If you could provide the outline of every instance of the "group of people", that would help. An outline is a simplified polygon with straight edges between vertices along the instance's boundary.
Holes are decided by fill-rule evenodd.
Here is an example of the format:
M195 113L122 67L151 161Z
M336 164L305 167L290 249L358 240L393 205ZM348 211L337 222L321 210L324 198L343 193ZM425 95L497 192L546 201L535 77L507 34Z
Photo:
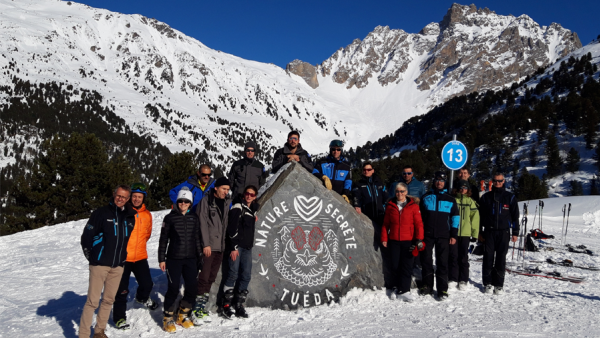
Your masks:
M422 270L422 285L418 291L423 295L431 295L435 280L439 299L447 298L448 283L456 282L461 289L467 285L469 269L467 253L469 243L476 238L485 243L483 278L486 292L501 293L504 279L504 260L510 238L515 242L519 227L516 197L503 189L504 178L501 174L494 177L494 190L481 198L479 207L477 190L468 183L469 171L461 169L456 191L451 196L446 190L447 177L445 173L437 171L430 192L416 178L410 166L404 167L401 181L393 183L389 190L377 176L370 161L363 163L361 179L353 185L350 165L343 155L343 140L332 140L327 157L314 162L300 144L300 133L293 131L288 134L286 144L274 154L271 170L274 174L289 162L297 162L345 200L372 220L376 236L373 244L383 255L384 269L394 277L387 287L396 289L397 298L407 301L415 300L410 293L413 272ZM207 307L211 288L221 267L223 277L219 290L220 296L219 313L224 317L249 317L244 307L251 276L255 225L259 207L256 197L267 176L266 168L255 156L258 149L254 141L244 144L244 157L233 164L227 177L213 178L212 168L204 163L196 173L170 191L173 207L162 223L158 251L159 268L167 275L168 288L163 304L163 330L175 333L178 325L187 328L211 321ZM158 309L158 302L150 298L153 283L147 259L147 243L152 233L152 216L145 206L146 186L140 183L117 186L109 204L93 212L83 231L81 245L90 269L88 295L80 320L79 337L89 337L94 313L102 301L96 320L94 338L107 337L104 331L112 308L114 325L120 329L129 329L126 312L130 276L132 271L138 283L135 301L150 310ZM177 307L176 301L183 278L184 294ZM433 270L433 252L435 248L437 269ZM388 191L395 191L389 199Z

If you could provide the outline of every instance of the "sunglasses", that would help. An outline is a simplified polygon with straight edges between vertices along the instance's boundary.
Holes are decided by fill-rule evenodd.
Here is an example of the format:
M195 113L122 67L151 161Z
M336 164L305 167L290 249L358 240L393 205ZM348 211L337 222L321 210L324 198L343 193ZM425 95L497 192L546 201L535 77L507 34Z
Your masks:
M403 176L406 175L412 175L412 172L403 172L402 174Z
M205 177L209 177L213 174L211 173L201 173L201 176Z
M337 151L341 152L343 150L340 148L330 148L331 151L334 152L332 151Z
M177 200L177 203L180 204L191 204L191 202L187 200Z
M396 190L396 193L403 193L401 194L408 192L405 190Z
M367 169L363 169L363 172L370 172L374 170L373 168L369 168Z
M255 193L245 192L245 194L243 195L251 197L255 197L256 195Z
M500 180L493 180L494 183L500 183L504 182L504 179Z
M256 151L253 149L247 149L244 151L253 153Z
M300 139L297 137L291 137L287 140L297 141Z
M147 188L146 187L143 183L136 183L131 186L132 193L133 192L146 192Z
M468 187L460 187L459 190L467 190L470 188Z
M436 179L435 178L435 182L444 182L447 180L443 179L438 179L440 178Z

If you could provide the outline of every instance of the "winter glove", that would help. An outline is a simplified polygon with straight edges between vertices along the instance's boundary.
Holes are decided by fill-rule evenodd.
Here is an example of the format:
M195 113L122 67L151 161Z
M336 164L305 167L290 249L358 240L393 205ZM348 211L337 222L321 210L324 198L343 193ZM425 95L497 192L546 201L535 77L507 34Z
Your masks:
M412 252L416 249L415 248L422 252L424 245L422 241L417 239L418 240L413 241L413 243L409 249L410 252Z
M327 176L323 175L322 178L323 181L325 186L328 190L332 190L332 184L330 180Z
M346 195L342 195L342 196L346 202L350 204L350 201Z
M83 251L85 257L88 261L89 263L90 259L90 249L86 248L84 248Z

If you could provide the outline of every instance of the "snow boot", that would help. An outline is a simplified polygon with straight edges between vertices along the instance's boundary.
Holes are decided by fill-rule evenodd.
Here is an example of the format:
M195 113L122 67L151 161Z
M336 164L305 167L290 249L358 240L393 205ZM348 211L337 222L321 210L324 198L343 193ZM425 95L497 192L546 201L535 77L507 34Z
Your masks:
M150 298L149 298L145 301L139 301L136 297L135 301L139 304L143 305L145 307L149 310L154 310L158 308L158 303L153 300Z
M491 294L493 291L493 286L489 284L484 286L484 293L487 294Z
M119 319L115 324L116 328L122 330L126 330L130 329L130 324L128 323L127 322L125 318L121 318L123 319Z
M438 292L438 299L439 301L443 301L447 300L449 296L448 297L448 292L446 291L441 291L443 292Z
M224 292L223 299L223 306L221 311L221 315L225 318L230 319L234 314L234 313L231 307L234 296L234 292L233 289L229 289Z
M406 302L412 302L416 299L415 298L410 292L403 292L405 293L398 294L396 297L396 299Z
M187 329L188 328L190 328L194 326L193 322L190 317L191 311L192 310L188 308L184 308L180 307L177 312L177 317L176 324L180 325Z
M211 321L208 310L206 310L206 304L209 298L209 294L205 292L205 294L197 296L194 308L192 312L192 319L195 326L200 326L205 322L209 322Z
M246 300L248 294L248 290L241 290L243 291L239 291L236 295L235 312L236 317L244 318L248 318L249 317L244 307L244 304Z
M391 290L391 291L389 296L390 300L395 300L397 298L398 290L396 287L393 287Z
M503 287L496 286L494 290L494 295L502 295L504 292Z
M449 281L448 284L448 288L449 290L453 290L457 289L458 285L459 284L455 281Z
M107 338L109 337L105 334L104 330L102 330L96 333L94 333L93 338Z
M464 281L462 281L458 283L458 290L463 291L467 289L468 287L468 283Z
M164 317L163 320L163 328L165 332L171 333L175 333L176 331L176 326L175 322L173 318L173 312L169 312L165 311L166 312L163 312Z
M419 294L422 296L433 295L433 290L432 290L426 285L419 289Z

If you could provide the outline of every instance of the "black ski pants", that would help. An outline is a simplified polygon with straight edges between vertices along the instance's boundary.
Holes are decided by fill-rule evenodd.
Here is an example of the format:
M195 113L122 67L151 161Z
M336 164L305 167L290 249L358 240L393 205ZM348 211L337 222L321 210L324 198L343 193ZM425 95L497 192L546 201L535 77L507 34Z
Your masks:
M181 277L183 277L184 283L184 294L179 307L190 309L193 307L195 300L197 289L197 275L198 277L197 261L195 258L189 259L170 259L166 258L166 272L168 280L168 287L164 302L164 311L173 312L175 311L175 302L179 294Z
M506 256L509 248L510 234L510 229L505 230L486 230L483 236L485 240L484 245L483 263L482 272L483 285L490 285L501 287L504 285L506 261Z
M434 279L433 256L433 251L435 247L436 266L435 277L436 287L438 294L448 290L448 265L449 243L449 238L438 238L424 237L425 249L420 254L421 258L423 281L423 285L428 287L433 291Z
M133 273L138 284L137 292L135 297L137 301L144 303L148 300L154 284L153 284L147 259L134 262L125 262L123 273L113 306L113 321L116 322L121 319L126 319L127 300L129 293L129 282L131 273Z
M388 244L390 252L394 279L394 285L400 293L409 292L410 290L414 257L409 249L412 244L412 241L401 241L389 240Z
M468 282L469 278L469 266L468 250L470 242L470 237L461 237L463 236L457 238L457 242L453 245L449 245L449 272L448 276L450 281L459 282Z

